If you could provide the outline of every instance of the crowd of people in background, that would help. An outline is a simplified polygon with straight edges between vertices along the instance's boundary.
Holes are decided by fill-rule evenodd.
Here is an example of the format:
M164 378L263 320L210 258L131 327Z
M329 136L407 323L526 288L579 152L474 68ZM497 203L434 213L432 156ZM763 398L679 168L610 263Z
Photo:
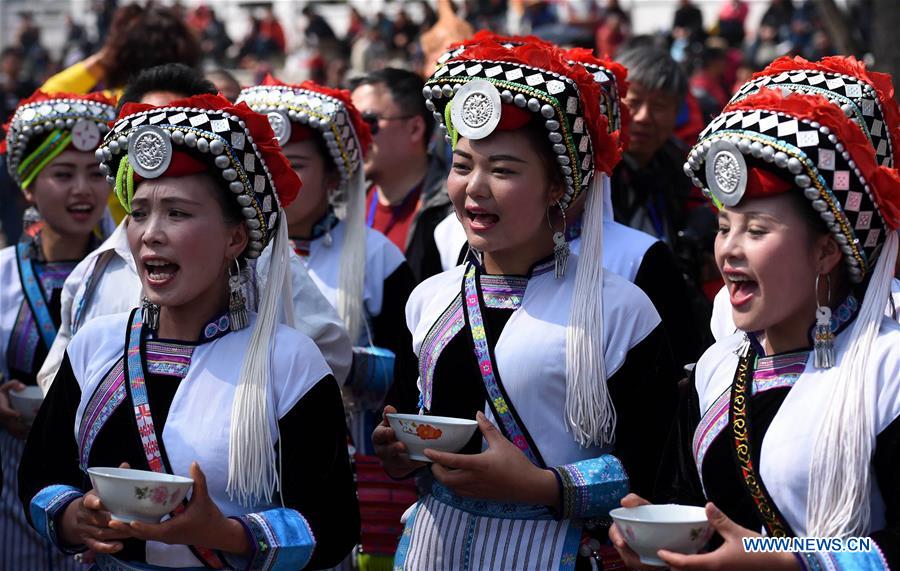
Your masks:
M780 55L800 55L814 60L836 51L813 1L772 0L758 23L748 21L748 6L740 0L723 0L716 19L708 20L691 0L680 0L669 30L642 36L633 35L628 12L617 0L581 2L482 0L456 1L454 18L441 21L435 5L428 1L389 3L378 13L364 13L363 7L347 6L347 30L341 35L313 2L302 6L295 22L281 20L271 4L247 10L246 35L235 38L213 4L161 6L149 1L144 9L132 4L118 8L118 0L99 0L92 5L93 16L86 21L67 15L64 50L53 54L42 45L40 27L28 12L21 12L16 42L0 51L0 115L7 118L17 103L53 74L80 61L97 61L95 69L106 69L99 84L109 88L124 83L120 71L152 66L157 61L178 61L208 70L208 77L228 98L235 99L242 83L259 83L267 72L345 89L367 74L388 67L428 74L430 37L443 28L489 29L499 33L530 33L558 44L593 49L599 54L628 62L632 87L628 104L635 122L628 154L614 177L633 191L616 195L616 219L647 232L670 245L694 293L695 309L701 312L718 287L717 275L711 261L711 242L715 225L695 188L677 174L686 151L704 125L726 105L736 87ZM21 231L22 201L0 174L0 222L6 243L14 243ZM128 30L122 23L144 11L155 23L143 33L141 54L162 50L159 56L136 62L116 46L128 44ZM850 33L863 54L870 38L871 14L858 2ZM645 72L632 69L636 61ZM169 46L166 38L179 39ZM108 54L117 53L115 63Z

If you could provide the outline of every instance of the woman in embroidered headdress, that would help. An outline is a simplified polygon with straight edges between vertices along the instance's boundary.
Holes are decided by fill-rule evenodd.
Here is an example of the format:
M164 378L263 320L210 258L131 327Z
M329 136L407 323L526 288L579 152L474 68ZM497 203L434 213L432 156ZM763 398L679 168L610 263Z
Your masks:
M347 554L358 537L358 510L346 446L346 432L339 388L320 352L306 335L278 323L279 314L290 321L289 245L283 208L296 197L301 183L279 149L266 117L217 96L202 95L175 101L164 107L128 103L97 154L130 218L126 232L146 297L141 311L95 318L76 333L34 425L22 462L19 495L36 529L66 552L93 550L102 569L213 567L292 569L333 566ZM88 467L120 465L193 477L192 499L160 525L114 522L84 477ZM239 269L274 241L269 277L257 314L247 312Z
M731 102L738 102L764 87L776 88L804 94L822 95L845 112L863 131L875 151L877 163L889 167L900 164L900 108L894 98L894 88L890 75L869 71L863 63L850 56L830 56L814 62L798 57L783 57L776 60L738 89ZM736 330L732 317L727 287L723 287L715 298L711 326L711 330L717 339L730 335ZM900 278L891 282L892 297L885 311L900 322Z
M0 251L0 426L0 455L4 480L0 500L0 568L74 568L74 563L53 552L50 545L29 527L16 496L16 474L28 429L21 413L10 408L9 394L36 384L36 376L54 340L60 319L60 290L64 281L77 263L101 241L98 224L105 212L110 187L95 161L94 153L115 114L115 101L100 95L49 94L38 91L19 105L6 128L7 136L3 144L10 175L40 214L41 222L17 244Z
M706 346L701 328L688 302L689 287L673 254L666 244L650 235L615 221L613 215L611 189L607 184L604 188L603 252L604 268L624 277L636 285L650 298L661 318L677 365L695 362ZM596 57L590 50L579 48L564 50L565 57L570 64L584 66L600 87L600 113L605 117L608 130L617 133L621 149L626 149L630 119L627 106L622 103L628 91L627 70L618 63ZM467 251L466 234L456 213L452 213L435 228L436 241L444 269L449 269L464 260ZM580 246L581 219L584 203L583 197L571 205L566 237L576 254ZM443 64L491 34L481 31L471 40L454 45L439 61ZM497 38L506 45L547 43L533 36L505 36Z
M396 382L384 409L478 419L480 430L458 455L427 450L434 484L409 515L394 565L400 568L501 569L568 569L603 556L606 530L599 521L631 487L650 491L663 447L658 435L667 432L675 389L671 356L655 309L639 288L602 268L603 187L619 155L617 141L600 116L598 86L584 67L570 65L558 49L539 44L506 47L487 38L445 63L428 81L424 95L454 148L454 161L447 190L476 255L465 264L421 283L407 304L407 321L419 361L419 384ZM372 436L387 472L395 477L409 476L426 465L410 460L385 421ZM566 209L583 193L588 193L580 253L570 253L565 238Z
M689 155L685 170L719 209L719 230L715 247L716 259L727 285L734 322L741 332L722 338L700 358L682 403L672 449L679 476L672 487L675 500L701 505L708 500L707 514L724 542L710 553L688 556L659 551L659 557L674 568L881 569L900 567L900 497L897 485L900 468L900 325L885 315L898 248L900 217L900 175L885 165L852 116L822 97L764 89L732 103L708 126ZM741 539L763 533L771 537L870 537L872 551L856 553L745 553ZM614 541L632 565L638 563L616 530ZM630 495L622 504L635 506L641 499Z
M362 521L362 544L367 557L376 554L393 554L400 528L395 529L404 510L415 500L415 490L409 485L405 493L394 493L388 501L378 490L398 491L401 486L379 471L371 440L387 390L395 377L416 374L410 334L406 327L404 310L415 280L402 252L381 233L365 226L365 185L362 161L371 141L370 128L352 103L349 92L329 88L310 82L290 86L268 76L262 85L243 89L238 100L267 115L292 167L304 182L303 195L285 210L293 248L304 261L312 279L341 316L355 346L353 372L343 389L356 465L366 475L358 479L363 513L370 515ZM379 495L371 509L365 509L373 494Z
M291 86L268 77L261 86L243 89L239 99L256 111L267 115L293 169L304 182L303 195L286 209L288 229L295 252L302 257L313 280L342 317L351 339L356 347L354 375L345 386L371 406L380 406L393 375L393 358L388 354L370 350L378 346L409 362L411 337L404 324L404 306L413 288L413 277L403 255L383 234L366 227L364 220L365 185L361 161L371 141L370 129L350 100L349 92L329 88L310 82ZM360 451L371 453L370 435L377 421L352 422L353 441ZM369 366L360 359L379 359L380 377L367 379L363 376ZM368 381L371 386L355 386L356 381Z

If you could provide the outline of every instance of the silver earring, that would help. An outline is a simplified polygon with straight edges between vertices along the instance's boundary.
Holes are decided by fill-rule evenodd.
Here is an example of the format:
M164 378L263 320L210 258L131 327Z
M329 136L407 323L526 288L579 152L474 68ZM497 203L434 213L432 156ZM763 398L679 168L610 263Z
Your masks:
M143 325L152 331L157 331L159 327L159 321L160 307L150 301L149 297L143 296L141 304L141 317Z
M816 368L823 369L827 369L833 367L835 362L834 345L834 335L831 329L831 322L832 312L829 306L831 299L831 292L830 275L826 274L828 292L826 305L823 306L819 304L819 275L817 275L815 284L816 300L816 324L814 334L814 364Z
M563 221L563 227L561 231L554 231L552 238L554 243L555 277L558 279L564 276L567 266L567 261L570 254L570 248L565 236L566 226L566 220L565 209L558 200L557 205L561 213ZM553 229L549 215L549 207L546 215L552 232Z
M246 301L243 290L243 281L241 277L240 265L237 258L234 259L236 271L233 275L229 269L229 288L230 292L229 311L230 330L236 331L247 327L249 321L247 312Z

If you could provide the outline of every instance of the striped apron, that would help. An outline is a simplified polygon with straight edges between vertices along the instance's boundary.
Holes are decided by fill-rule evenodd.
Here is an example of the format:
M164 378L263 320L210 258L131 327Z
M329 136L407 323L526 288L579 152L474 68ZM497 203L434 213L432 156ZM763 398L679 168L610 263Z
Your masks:
M556 520L545 506L497 502L460 497L435 481L431 494L425 496L415 505L407 520L394 563L394 570L426 571L449 570L466 571L504 569L531 570L574 570L582 533L581 524L572 520Z

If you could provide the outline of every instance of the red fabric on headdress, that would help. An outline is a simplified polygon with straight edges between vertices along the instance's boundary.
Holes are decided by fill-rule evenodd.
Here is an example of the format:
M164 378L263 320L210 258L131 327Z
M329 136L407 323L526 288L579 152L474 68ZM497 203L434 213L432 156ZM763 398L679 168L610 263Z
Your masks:
M630 112L625 104L629 86L627 79L627 69L617 62L595 56L592 50L584 48L571 48L564 51L568 60L602 67L610 71L614 76L618 94L618 103L620 119L619 140L621 152L628 148L629 132L631 120Z
M476 60L499 61L537 68L568 77L577 85L581 103L585 124L591 136L594 151L595 167L609 175L621 157L617 133L608 133L606 118L599 111L600 88L583 66L568 63L562 50L543 41L506 48L502 44L504 37L486 33L480 37L482 41L469 47L452 61L465 61Z
M503 131L516 130L528 124L535 115L526 109L520 108L513 104L501 104L501 117L496 129Z
M722 113L738 110L766 110L784 113L799 119L807 119L828 127L837 137L849 153L869 185L875 202L890 229L900 229L900 171L876 164L875 152L867 138L854 121L846 116L842 110L821 96L790 93L785 96L778 90L765 88L740 101L726 106Z
M289 143L302 142L310 139L317 134L314 131L314 130L305 125L300 124L296 122L292 122L291 129L291 134L289 139Z
M289 84L281 81L268 73L260 85L273 86L282 86L316 92L329 96L338 100L342 103L346 110L359 142L363 157L366 156L371 145L372 139L371 129L368 123L362 119L361 112L353 105L350 91L346 90L330 88L308 80L298 84ZM295 142L293 129L292 131L291 142ZM297 123L293 122L292 129L296 128Z
M234 104L219 95L204 94L172 101L161 107L140 103L126 103L118 114L120 119L135 113L161 108L184 107L213 110L234 115L244 122L257 147L257 151L267 165L282 207L286 207L297 197L302 183L283 154L266 116L257 113L244 103Z
M895 167L900 167L900 108L894 98L895 91L890 75L868 70L865 64L852 56L831 56L823 58L815 63L798 56L792 57L784 56L775 60L762 71L754 74L753 79L765 76L771 76L786 72L795 72L801 70L813 70L822 72L849 75L857 78L873 87L877 94L884 117L884 128L890 132L890 137L893 148L893 160Z
M176 146L173 150L173 154L169 166L163 175L159 177L180 177L209 172L211 166L206 162L197 159L187 152L179 151ZM136 171L133 176L135 184L144 180Z
M794 187L793 183L784 177L775 172L761 168L753 167L748 170L747 183L744 198L756 198L769 196L773 196L787 192Z
M2 126L4 133L8 133L10 128L11 123L16 111L24 105L45 101L52 101L60 99L72 99L98 103L108 105L114 108L117 103L116 99L107 96L99 92L87 94L77 94L62 92L57 92L51 93L38 89L33 94L19 102L16 108L6 121ZM5 136L0 144L0 154L7 154L7 146Z

